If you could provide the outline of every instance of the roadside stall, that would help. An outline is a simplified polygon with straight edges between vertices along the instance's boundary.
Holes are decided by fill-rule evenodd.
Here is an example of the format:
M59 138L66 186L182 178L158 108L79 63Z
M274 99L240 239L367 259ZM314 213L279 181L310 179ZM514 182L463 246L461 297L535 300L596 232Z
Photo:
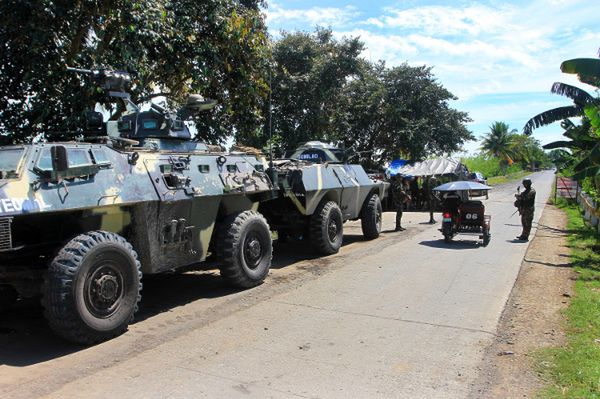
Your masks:
M440 157L418 162L404 165L400 167L393 168L388 168L390 179L398 175L405 179L409 187L409 193L412 199L410 204L406 211L428 211L433 194L433 188L438 185L447 182L466 179L469 172L466 166L458 160L450 158ZM388 210L393 210L393 191L384 206ZM439 210L439 202L435 200L435 211Z

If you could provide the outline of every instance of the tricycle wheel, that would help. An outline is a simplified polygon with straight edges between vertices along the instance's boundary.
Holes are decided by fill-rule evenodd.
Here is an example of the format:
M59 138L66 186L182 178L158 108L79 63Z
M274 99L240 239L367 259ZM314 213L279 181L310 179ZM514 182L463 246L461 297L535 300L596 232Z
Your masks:
M490 234L486 232L483 236L483 246L486 247L489 243L491 238Z
M442 225L442 232L444 236L444 242L448 244L449 243L451 243L453 235L452 234L452 224L448 222L444 222Z

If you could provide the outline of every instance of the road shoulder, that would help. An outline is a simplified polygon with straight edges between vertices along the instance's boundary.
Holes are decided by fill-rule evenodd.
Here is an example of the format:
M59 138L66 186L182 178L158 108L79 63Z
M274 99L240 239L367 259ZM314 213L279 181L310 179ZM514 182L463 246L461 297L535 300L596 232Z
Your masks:
M493 343L486 349L478 378L471 390L471 397L502 398L531 397L543 385L535 370L535 352L543 348L560 346L565 343L563 309L568 307L573 288L573 271L569 264L566 230L567 219L565 213L553 205L549 204L545 207L540 219L535 237L529 245L517 279L498 325L497 335Z

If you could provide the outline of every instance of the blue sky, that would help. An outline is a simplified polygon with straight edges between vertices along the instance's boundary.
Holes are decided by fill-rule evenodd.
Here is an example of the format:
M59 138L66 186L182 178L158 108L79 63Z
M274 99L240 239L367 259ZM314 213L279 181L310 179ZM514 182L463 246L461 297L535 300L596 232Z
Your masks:
M313 31L316 26L330 27L337 37L359 37L367 44L362 56L373 61L384 60L389 67L401 64L432 66L438 81L460 98L452 106L468 113L474 121L468 126L478 138L489 131L489 126L495 121L503 121L520 131L529 118L543 111L556 107L571 104L568 98L551 94L550 87L556 81L577 85L591 92L593 88L578 82L574 76L562 74L559 68L561 62L566 59L597 57L600 46L600 29L597 0L456 1L324 0L276 0L268 2L266 13L270 33L277 38L279 31ZM557 124L535 130L533 136L544 144L560 138L563 130ZM480 143L471 141L464 148L470 153L477 151Z

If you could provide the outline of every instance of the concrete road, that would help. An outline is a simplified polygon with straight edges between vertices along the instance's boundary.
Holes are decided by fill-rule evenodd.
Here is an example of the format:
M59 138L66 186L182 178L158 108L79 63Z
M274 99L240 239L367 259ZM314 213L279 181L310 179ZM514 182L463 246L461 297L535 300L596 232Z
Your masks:
M277 245L274 266L266 283L254 289L240 292L224 287L215 273L190 273L153 278L145 282L140 316L127 334L92 348L73 347L53 337L43 321L40 308L31 303L21 303L18 308L3 315L0 321L0 397L173 398L223 398L238 397L261 398L405 398L467 398L487 345L491 343L498 320L516 278L527 244L512 241L520 232L519 216L512 216L515 184L496 187L486 202L486 212L492 215L492 241L486 249L467 236L457 236L455 243L445 245L437 226L425 224L429 216L421 213L405 214L406 233L385 232L377 241L363 242L358 223L347 224L344 246L339 255L314 259L304 244ZM553 173L543 172L531 175L537 193L536 222L550 192ZM384 230L392 229L394 216L391 212L384 217Z

